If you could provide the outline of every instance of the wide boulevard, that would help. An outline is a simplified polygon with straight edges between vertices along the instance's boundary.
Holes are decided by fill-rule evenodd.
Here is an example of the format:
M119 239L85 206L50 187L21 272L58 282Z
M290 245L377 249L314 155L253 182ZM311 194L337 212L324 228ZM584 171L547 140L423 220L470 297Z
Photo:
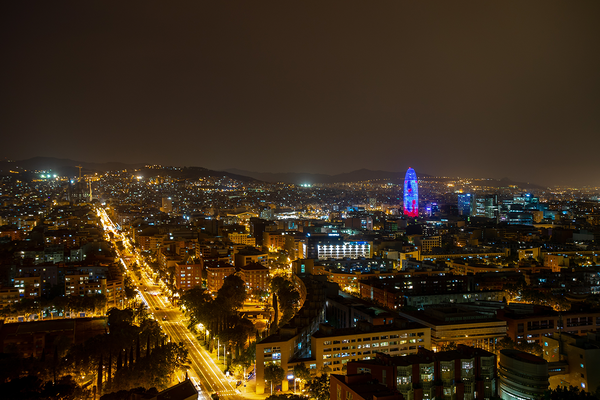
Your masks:
M200 344L187 327L186 318L180 310L172 305L164 294L161 284L153 281L149 274L149 270L138 249L133 246L125 235L118 231L113 222L102 208L98 208L98 213L104 226L105 232L112 232L112 240L119 259L123 264L128 274L132 279L138 291L140 297L148 307L150 312L158 322L171 341L183 343L187 349L191 365L191 369L188 373L191 379L199 390L199 397L209 399L211 394L216 392L221 398L225 397L234 400L243 398L240 392L235 389L235 382L227 379L206 350ZM141 273L141 280L131 269L136 263ZM117 241L122 241L123 246L116 246Z

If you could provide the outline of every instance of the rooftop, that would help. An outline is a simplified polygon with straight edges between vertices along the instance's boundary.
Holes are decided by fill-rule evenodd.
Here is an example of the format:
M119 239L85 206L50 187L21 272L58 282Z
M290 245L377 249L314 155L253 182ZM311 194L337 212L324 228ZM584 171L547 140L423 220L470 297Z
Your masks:
M363 334L372 334L407 330L420 329L427 329L424 325L414 322L402 321L405 323L398 323L382 325L373 325L363 321L359 321L359 323L356 327L336 329L328 325L322 324L321 325L318 331L313 334L313 337L318 338L345 336ZM395 321L398 322L398 317Z
M268 268L259 263L250 263L246 265L238 268L241 270L263 270L268 271Z
M205 269L226 269L230 268L233 269L236 267L228 263L219 261L217 262L208 262L204 263Z
M159 393L156 397L157 400L183 400L191 398L196 398L198 393L192 382L188 378L186 380Z
M348 386L352 391L356 393L362 398L366 400L370 400L378 398L392 397L397 399L399 396L398 392L390 390L387 386L380 384L377 380L372 378L371 374L365 374L339 375L330 375L332 377Z
M474 323L482 323L505 324L507 323L505 322L478 312L474 311L458 306L452 307L430 307L423 311L411 311L403 310L399 312L403 317L410 319L420 320L426 323L434 325L450 325Z
M540 357L524 352L518 350L510 349L501 349L501 354L513 359L527 363L532 364L546 364L547 361Z

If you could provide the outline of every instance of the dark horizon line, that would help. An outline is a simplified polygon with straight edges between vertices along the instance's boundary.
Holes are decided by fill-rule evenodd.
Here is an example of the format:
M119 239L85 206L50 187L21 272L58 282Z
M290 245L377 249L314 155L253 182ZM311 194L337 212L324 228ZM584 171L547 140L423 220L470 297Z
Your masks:
M367 171L399 174L400 179L409 167L405 170L393 171L378 169L372 169L364 167L354 169L349 171L338 173L312 172L276 172L254 171L246 169L231 167L220 169L216 169L195 165L180 165L156 163L140 162L108 161L99 162L95 161L86 161L76 160L69 158L62 158L51 156L34 156L29 158L17 160L6 157L2 161L9 163L15 163L26 162L38 159L52 159L58 161L65 161L74 163L73 167L80 163L96 164L100 165L105 164L121 164L139 167L139 165L148 166L155 165L159 165L163 167L188 168L202 168L217 172L226 172L240 174L239 172L229 172L232 171L237 171L258 174L287 175L322 175L332 177L348 174L363 170ZM419 172L416 168L417 173L417 177L422 176L429 178L458 179L505 181L517 183L522 183L546 188L561 187L571 187L571 185L562 185L556 184L552 185L532 183L529 181L520 181L507 177L498 178L466 176L454 176ZM581 186L575 186L575 188L597 187L592 185L583 185Z

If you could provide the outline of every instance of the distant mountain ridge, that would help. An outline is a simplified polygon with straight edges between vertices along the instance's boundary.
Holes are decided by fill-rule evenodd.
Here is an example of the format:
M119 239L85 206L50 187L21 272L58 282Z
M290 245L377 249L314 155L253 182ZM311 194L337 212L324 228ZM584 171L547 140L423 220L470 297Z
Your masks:
M171 175L187 178L207 177L211 176L218 177L226 177L246 182L257 181L272 183L279 182L298 185L307 184L325 184L376 181L400 184L404 181L404 172L394 172L364 169L333 175L305 173L263 173L231 168L220 171L212 170L201 167L181 167L181 169L172 171ZM148 175L153 175L158 171L144 168L148 163L129 163L117 162L96 163L49 157L34 157L26 160L12 161L0 161L0 175L8 175L11 169L19 167L29 171L38 170L51 170L62 176L76 176L80 173L78 166L82 166L82 173L103 173L109 171L137 169L144 169ZM514 185L524 189L546 189L546 187L530 183L513 181L507 178L499 179L486 179L485 186L494 187L503 187ZM419 179L426 180L437 180L443 178L435 178L430 175L418 172ZM444 178L448 180L455 178Z
M509 185L514 185L520 187L518 188L539 189L547 189L547 187L527 182L517 182L505 177L504 178L494 181L498 182L498 187Z
M39 156L24 160L14 161L15 162L0 161L0 172L5 173L7 169L13 168L16 166L23 168L29 171L36 170L51 170L62 176L75 176L79 174L79 168L76 166L82 166L82 173L114 171L117 170L142 168L146 164L129 164L118 162L95 163L50 157L43 157Z
M264 173L231 168L224 170L228 172L252 177L261 181L275 183L280 182L300 185L305 184L325 184L376 181L402 184L404 180L405 172L394 172L375 170L361 169L346 173L334 175L303 173ZM524 189L546 189L546 187L527 182L519 182L506 178L499 179L485 179L485 186L492 187L505 187L510 185L514 185ZM435 181L442 180L451 180L457 178L438 178L428 174L417 172L418 179Z
M0 175L6 175L17 167L22 168L30 172L35 170L42 171L51 171L60 176L69 176L73 177L79 175L79 170L78 166L82 166L82 174L99 173L103 173L108 171L129 170L139 169L145 171L141 174L148 176L153 176L159 174L159 170L150 169L145 167L148 163L134 163L130 164L119 162L96 163L79 161L49 157L36 157L29 159L9 162L7 161L0 161ZM247 182L255 181L256 179L251 177L239 175L224 171L216 171L200 167L178 167L179 169L170 171L171 175L183 178L194 179L202 177L226 177L237 180Z
M303 173L265 173L255 172L231 168L232 169L225 169L225 171L241 175L249 176L262 181L274 183L278 182L291 183L299 185L304 184L327 184L351 182L357 182L374 180L398 183L404 180L405 172L394 172L364 169L334 175ZM428 177L431 175L423 174L419 174L419 177Z

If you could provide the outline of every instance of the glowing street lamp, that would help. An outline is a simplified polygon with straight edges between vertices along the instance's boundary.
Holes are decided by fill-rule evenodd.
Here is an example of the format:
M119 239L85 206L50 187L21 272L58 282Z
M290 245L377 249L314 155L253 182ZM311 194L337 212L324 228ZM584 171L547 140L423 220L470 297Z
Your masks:
M297 382L301 379L297 377L295 378L294 379L294 393L296 393L296 386Z

